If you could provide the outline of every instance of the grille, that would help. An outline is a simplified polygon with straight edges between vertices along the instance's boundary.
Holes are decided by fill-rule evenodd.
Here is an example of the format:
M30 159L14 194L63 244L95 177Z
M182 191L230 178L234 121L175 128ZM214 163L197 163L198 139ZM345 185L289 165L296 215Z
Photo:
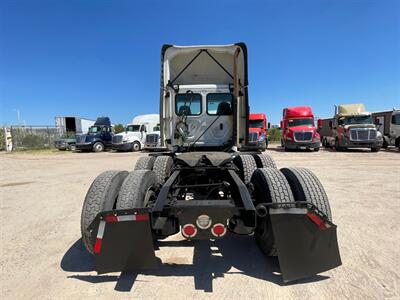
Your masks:
M294 132L294 139L297 141L312 141L313 132L312 131L308 131L306 132Z
M112 142L115 143L121 143L123 139L123 136L119 135L115 135L114 137L113 135L113 139Z
M256 132L250 132L249 135L249 142L256 142L258 139L258 133Z
M355 141L362 141L375 140L377 135L377 134L375 129L369 129L365 128L367 129L350 129L350 140Z
M157 143L159 138L159 134L147 134L146 139L146 143Z

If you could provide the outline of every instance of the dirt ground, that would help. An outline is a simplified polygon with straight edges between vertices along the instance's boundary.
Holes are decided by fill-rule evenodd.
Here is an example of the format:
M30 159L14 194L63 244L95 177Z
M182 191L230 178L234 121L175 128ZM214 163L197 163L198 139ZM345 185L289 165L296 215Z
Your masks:
M80 240L80 212L85 194L94 178L102 171L110 169L132 169L137 158L145 154L131 153L100 153L26 154L0 154L1 172L0 180L1 218L0 264L1 268L0 281L2 299L126 299L170 299L214 298L219 299L366 299L400 298L400 153L395 151L382 151L373 154L367 151L337 152L326 150L318 152L295 152L285 153L275 147L266 151L277 161L278 167L293 166L307 167L316 173L323 184L330 199L334 222L338 225L338 237L343 266L311 278L290 284L282 284L277 259L265 257L258 249L252 237L246 237L230 235L218 242L176 242L183 239L178 235L168 238L156 253L163 263L158 269L138 274L133 273L98 275L93 271L93 260L85 251Z

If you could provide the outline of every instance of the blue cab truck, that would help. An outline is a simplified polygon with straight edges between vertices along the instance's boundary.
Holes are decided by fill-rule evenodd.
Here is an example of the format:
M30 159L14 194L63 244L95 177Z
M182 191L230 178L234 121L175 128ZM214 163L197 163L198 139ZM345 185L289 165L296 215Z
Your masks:
M113 131L109 117L99 117L96 121L93 126L89 127L88 133L77 136L76 146L76 150L81 151L88 151L101 152L108 148L111 148L112 144L113 135Z

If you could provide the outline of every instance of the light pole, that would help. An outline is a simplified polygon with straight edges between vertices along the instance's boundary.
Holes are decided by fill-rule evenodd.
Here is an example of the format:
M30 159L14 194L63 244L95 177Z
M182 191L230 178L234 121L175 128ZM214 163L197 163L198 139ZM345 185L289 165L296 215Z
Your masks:
M20 110L18 109L14 109L12 110L16 111L17 115L17 120L19 126L20 124Z

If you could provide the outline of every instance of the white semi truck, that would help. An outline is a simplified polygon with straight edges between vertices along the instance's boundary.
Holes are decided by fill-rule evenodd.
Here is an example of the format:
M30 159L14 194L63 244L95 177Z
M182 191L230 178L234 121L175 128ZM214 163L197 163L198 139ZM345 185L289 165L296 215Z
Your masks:
M151 134L155 131L159 131L159 114L148 114L146 115L141 115L134 117L131 123L127 124L124 132L114 135L112 146L112 150L123 151L138 151L143 149L146 139L147 134Z
M400 148L400 109L394 109L389 111L375 112L371 114L377 127L379 132L383 135L383 143L382 148L386 149L390 146L394 146Z

